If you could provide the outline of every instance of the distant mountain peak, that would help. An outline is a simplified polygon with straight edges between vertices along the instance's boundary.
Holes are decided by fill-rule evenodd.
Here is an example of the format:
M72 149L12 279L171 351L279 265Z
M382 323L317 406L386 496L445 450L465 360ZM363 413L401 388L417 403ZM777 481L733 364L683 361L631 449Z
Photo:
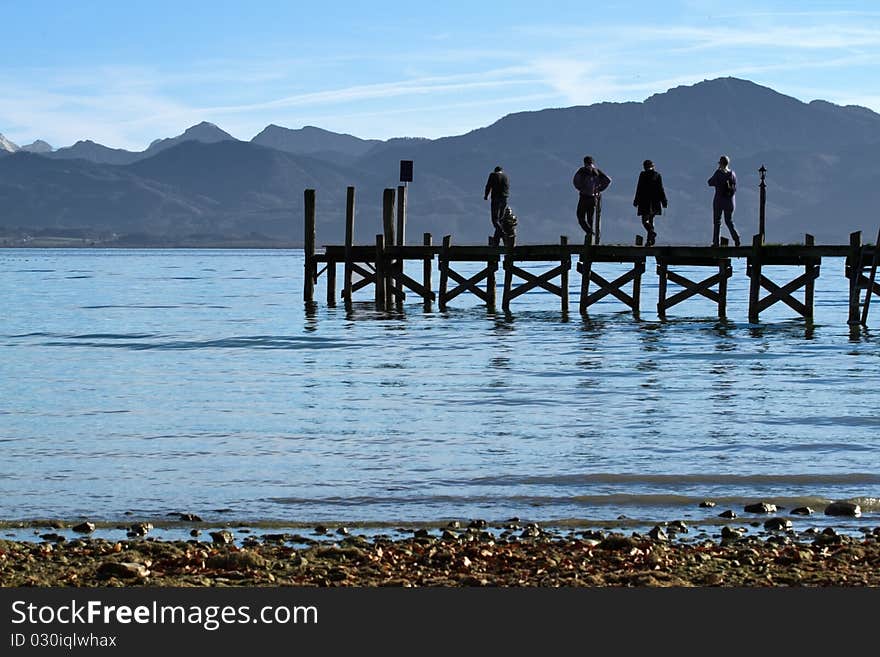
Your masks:
M0 133L0 150L11 152L16 152L20 149L16 144L4 137L2 133Z
M31 143L20 147L20 150L39 154L52 152L54 150L52 146L45 141L38 139Z

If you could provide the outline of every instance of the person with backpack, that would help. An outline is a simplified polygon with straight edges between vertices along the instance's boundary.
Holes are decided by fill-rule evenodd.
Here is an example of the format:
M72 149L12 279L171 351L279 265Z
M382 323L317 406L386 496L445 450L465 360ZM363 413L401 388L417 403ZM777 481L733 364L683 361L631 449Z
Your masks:
M573 178L573 184L580 194L576 212L579 224L586 234L587 242L592 242L594 231L593 219L596 215L595 234L595 243L599 242L599 218L601 214L601 194L612 182L610 178L596 166L592 156L584 156L584 165L578 169Z
M637 208L637 212L647 233L646 247L655 246L656 234L654 227L654 216L662 214L662 208L669 207L663 184L661 174L655 170L653 162L646 159L643 163L643 170L639 175L633 205Z
M501 241L505 236L505 232L502 222L508 204L509 194L509 179L501 166L496 166L493 172L490 173L484 191L484 200L488 200L491 193L491 199L490 212L491 222L495 230L492 240L492 245L499 245Z
M721 155L719 160L717 169L708 181L708 185L715 188L713 203L713 236L712 247L719 247L719 239L721 218L723 213L725 223L736 246L740 247L740 238L732 219L735 206L735 197L737 181L735 172L729 167L730 161L726 155Z

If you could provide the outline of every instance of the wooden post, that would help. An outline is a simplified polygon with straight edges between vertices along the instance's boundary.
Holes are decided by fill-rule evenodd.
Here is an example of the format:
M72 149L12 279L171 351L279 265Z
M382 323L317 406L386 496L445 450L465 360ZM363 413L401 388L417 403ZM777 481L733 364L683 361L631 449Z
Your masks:
M805 265L805 274L807 274L807 278L805 282L804 295L804 304L806 308L806 313L805 318L809 319L813 319L813 313L815 289L815 279L818 274L816 272L817 266L811 262ZM815 245L815 237L810 234L805 234L805 245L811 247Z
M383 195L383 216L384 244L390 247L395 245L395 228L394 224L395 208L395 190L390 188L385 188ZM383 263L383 273L381 280L385 288L384 297L390 303L393 297L393 285L394 262Z
M758 323L759 319L759 310L758 308L761 286L760 282L762 273L761 269L761 234L753 235L752 246L753 250L748 262L748 274L750 278L749 312L749 323Z
M732 267L729 259L719 260L718 267L719 282L718 283L718 311L719 319L726 319L726 303L728 283L728 279L732 272Z
M352 301L352 254L353 236L355 213L355 187L349 186L347 189L346 206L345 241L344 247L345 253L343 292L346 308L349 309Z
M425 257L423 261L423 284L426 291L430 292L432 288L432 258ZM432 237L431 233L423 233L423 246L428 247L432 246ZM430 297L426 296L424 299L425 310L430 310L431 304Z
M509 310L510 301L512 289L514 260L513 257L513 249L507 246L504 251L504 257L503 264L505 275L504 287L502 301L502 308L505 312Z
M589 295L589 288L592 262L589 254L590 240L590 236L585 234L584 242L584 246L587 247L586 253L581 253L579 260L579 267L581 275L581 284L579 306L579 310L581 314L585 314L587 307L587 299Z
M385 258L384 249L385 243L383 234L376 234L376 255L375 270L376 274L375 291L375 302L378 308L385 309L386 305L385 268Z
M315 250L316 238L315 205L316 194L314 189L305 189L304 194L304 267L304 301L311 304L314 300L314 291L316 275Z
M330 259L327 263L326 275L327 277L327 305L330 307L336 307L336 262Z
M659 278L658 285L658 300L657 309L658 315L661 319L665 318L666 298L667 294L668 272L668 268L664 261L659 261L657 264L657 273Z
M397 187L397 220L396 243L399 246L404 246L406 242L405 234L406 226L407 200L407 188L404 184ZM394 296L399 304L405 300L404 287L402 277L404 270L404 258L399 258L396 264L395 270L398 274L397 283L395 287L398 293Z
M448 252L451 242L451 236L448 235L443 237L442 244L442 248L439 260L440 278L439 303L439 307L442 312L446 309L445 299L447 291L448 279Z
M860 324L860 287L861 265L861 231L856 231L850 234L850 252L847 258L846 270L849 277L849 307L848 324L854 326Z
M493 265L492 261L487 261L486 265L487 269L486 289L487 299L487 307L494 308L496 301L496 286L495 269L491 266ZM493 247L494 243L493 236L488 236L488 245ZM496 269L497 267L497 260L496 262Z
M560 265L562 268L560 272L561 310L564 315L568 313L569 309L569 271L571 264L571 257L567 248L568 244L568 240L567 236L560 236L560 242L562 254Z

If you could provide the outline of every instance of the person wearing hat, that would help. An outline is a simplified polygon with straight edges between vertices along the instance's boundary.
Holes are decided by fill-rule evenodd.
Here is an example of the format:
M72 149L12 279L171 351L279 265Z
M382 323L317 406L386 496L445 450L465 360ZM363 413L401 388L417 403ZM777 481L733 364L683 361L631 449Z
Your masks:
M712 247L719 247L719 238L721 218L723 213L725 223L736 246L740 247L740 237L736 229L732 218L735 207L735 196L737 183L736 174L729 166L731 160L725 155L721 155L719 160L717 169L708 181L708 185L715 188L713 203L713 234Z
M647 158L643 163L643 170L639 175L633 205L637 208L637 212L646 231L646 246L650 247L655 244L656 234L653 217L662 214L662 208L668 208L668 203L663 184L661 174L655 170L653 162Z

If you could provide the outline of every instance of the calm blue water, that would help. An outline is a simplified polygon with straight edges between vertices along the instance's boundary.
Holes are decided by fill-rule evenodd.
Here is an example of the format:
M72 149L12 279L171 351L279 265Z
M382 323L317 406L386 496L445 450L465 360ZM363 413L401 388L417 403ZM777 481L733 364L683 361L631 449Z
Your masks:
M657 280L651 259L643 283L640 321L609 296L585 320L577 313L578 275L571 275L573 313L564 319L551 295L537 291L514 300L511 315L489 312L474 297L459 296L443 314L411 298L400 313L375 312L369 289L359 293L352 313L325 306L323 276L316 291L318 308L307 316L302 300L302 255L300 251L114 250L2 250L0 254L0 382L0 519L77 518L163 517L174 510L251 522L414 522L477 517L595 524L626 517L645 522L686 518L696 523L755 500L822 508L831 500L856 499L866 514L858 522L874 527L880 514L880 303L866 330L851 334L846 322L846 281L841 260L825 260L817 287L814 325L808 325L781 303L762 315L760 325L748 325L745 261L734 261L726 322L717 321L712 302L693 299L672 309L666 322L656 319ZM769 275L781 284L797 276L796 268L780 268ZM607 279L622 272L620 265L596 266ZM707 497L718 502L716 509L696 508Z

